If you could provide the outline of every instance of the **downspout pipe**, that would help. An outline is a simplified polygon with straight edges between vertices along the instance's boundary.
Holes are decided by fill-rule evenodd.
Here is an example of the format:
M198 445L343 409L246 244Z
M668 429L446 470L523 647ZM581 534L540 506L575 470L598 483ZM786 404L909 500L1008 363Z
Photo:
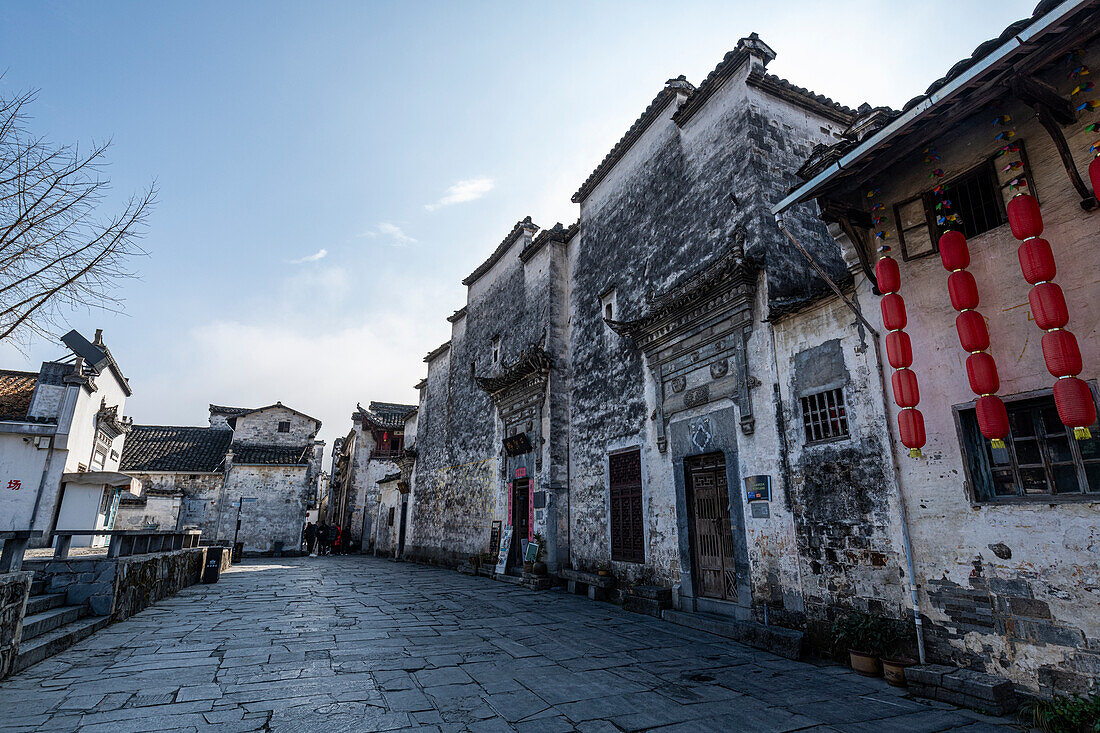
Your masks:
M903 547L907 565L911 605L918 648L918 656L921 664L927 663L923 633L923 624L920 611L918 589L916 582L915 563L910 536L908 516L905 498L900 479L900 469L895 451L890 450L897 492ZM842 293L838 286L819 264L784 225L781 214L777 213L775 217L776 224L819 275L823 278L830 288L847 306L870 333L874 347L874 355L880 383L880 388L884 409L884 415L889 416L890 412L885 374L882 365L879 332L869 323L855 303Z

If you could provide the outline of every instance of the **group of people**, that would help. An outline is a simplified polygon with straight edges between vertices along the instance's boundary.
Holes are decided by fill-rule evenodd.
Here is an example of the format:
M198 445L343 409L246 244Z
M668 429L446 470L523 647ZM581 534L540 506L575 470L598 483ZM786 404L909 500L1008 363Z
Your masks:
M315 525L311 522L306 524L303 533L303 540L307 553L311 556L341 554L346 551L342 535L342 529L340 525L330 525L322 521Z

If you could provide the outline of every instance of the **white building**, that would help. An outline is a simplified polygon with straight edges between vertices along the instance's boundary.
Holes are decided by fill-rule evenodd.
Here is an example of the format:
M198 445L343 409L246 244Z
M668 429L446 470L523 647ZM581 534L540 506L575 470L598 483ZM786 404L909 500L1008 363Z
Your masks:
M71 353L55 361L44 362L38 372L0 370L0 529L39 529L45 534L32 544L48 545L56 529L112 529L121 494L128 491L140 495L141 484L119 470L123 442L132 425L123 415L126 400L133 392L98 330L92 343L73 330L61 339ZM103 544L105 538L75 538L72 545Z

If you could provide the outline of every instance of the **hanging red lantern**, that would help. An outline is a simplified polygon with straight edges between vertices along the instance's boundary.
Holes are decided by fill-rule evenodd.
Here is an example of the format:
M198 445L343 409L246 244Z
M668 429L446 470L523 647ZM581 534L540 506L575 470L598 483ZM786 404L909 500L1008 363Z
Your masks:
M911 341L908 335L903 331L892 331L886 334L886 349L889 362L894 369L901 369L910 367L913 361Z
M986 352L977 352L971 354L966 361L966 366L968 378L971 388L978 395L995 394L999 389L999 377L994 358Z
M926 443L925 427L922 413L917 408L906 408L899 411L898 422L902 443L909 449L911 457L921 457L921 449Z
M977 307L979 303L979 297L976 283L972 274L965 270L958 270L950 274L948 281L949 296L953 307L956 311L971 310Z
M1052 329L1065 327L1068 322L1068 309L1062 289L1056 284L1049 282L1043 282L1033 287L1029 293L1029 302L1033 316L1037 325L1044 331Z
M900 288L900 272L899 267L896 261L888 257L880 258L876 264L875 273L879 291L884 294L897 293Z
M978 312L971 310L960 312L956 319L956 326L961 343L965 351L971 353L988 349L990 344L988 331L984 319Z
M1025 280L1030 284L1034 285L1040 282L1052 280L1056 274L1056 265L1049 242L1045 239L1036 237L1024 241L1018 249L1018 257Z
M883 321L888 331L892 331L902 329L906 326L907 322L906 310L903 298L898 293L887 293L882 299L880 305Z
M1098 198L1100 201L1100 156L1094 158L1089 167L1089 174L1093 189L1094 198Z
M1086 439L1091 437L1089 426L1096 422L1096 411L1095 404L1087 383L1077 377L1067 377L1056 380L1053 391L1056 407L1060 418L1065 425L1074 428L1074 436L1078 439Z
M952 230L944 233L939 240L939 247L941 259L944 267L949 271L953 271L966 269L970 263L970 256L968 246L964 235L958 231Z
M905 368L894 372L892 376L892 385L896 404L901 408L914 407L919 403L919 389L916 376L911 369Z
M1034 321L1045 333L1042 340L1043 358L1050 373L1058 378L1052 389L1059 417L1067 427L1072 427L1075 439L1091 438L1089 428L1096 419L1096 410L1092 395L1086 383L1077 377L1083 367L1080 350L1075 336L1064 329L1069 320L1068 309L1062 289L1051 281L1056 271L1054 259L1048 242L1038 238L1044 228L1037 201L1032 197L1026 194L1015 197L1009 204L1008 213L1013 235L1018 239L1026 240L1017 252L1025 279L1033 285L1029 293L1029 303ZM1094 197L1100 176L1100 164L1095 159L1090 166L1089 172L1094 188Z
M1078 374L1082 371L1083 365L1082 357L1077 340L1072 332L1062 329L1053 329L1044 334L1042 338L1042 349L1047 367L1052 375L1058 377L1073 376Z
M978 399L975 409L980 429L984 437L992 441L994 448L1004 448L1003 440L1010 432L1007 410L1002 400L994 395L984 395Z
M1024 240L1041 235L1043 230L1043 222L1040 210L1036 199L1029 194L1023 193L1014 197L1007 206L1007 213L1012 233L1017 240Z
M875 270L880 292L884 293L880 305L884 325L887 329L886 342L887 359L896 370L891 379L895 402L902 409L898 416L901 441L909 450L911 457L919 457L926 440L922 414L915 408L919 401L919 390L916 375L910 368L912 361L912 346L909 337L903 330L907 322L904 300L898 292L901 284L900 271L896 262L885 253L890 251L888 246L883 246Z

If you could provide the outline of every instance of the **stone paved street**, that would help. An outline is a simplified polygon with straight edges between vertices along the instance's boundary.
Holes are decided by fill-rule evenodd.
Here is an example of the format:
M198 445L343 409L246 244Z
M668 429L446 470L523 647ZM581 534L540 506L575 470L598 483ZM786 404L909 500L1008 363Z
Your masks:
M719 638L559 592L538 592L450 571L357 556L256 561L232 568L217 585L193 587L0 684L0 730L111 732L176 730L341 732L398 730L491 731L861 731L1007 731L1015 729L972 712L911 699L880 681L861 678L842 668L793 662Z

